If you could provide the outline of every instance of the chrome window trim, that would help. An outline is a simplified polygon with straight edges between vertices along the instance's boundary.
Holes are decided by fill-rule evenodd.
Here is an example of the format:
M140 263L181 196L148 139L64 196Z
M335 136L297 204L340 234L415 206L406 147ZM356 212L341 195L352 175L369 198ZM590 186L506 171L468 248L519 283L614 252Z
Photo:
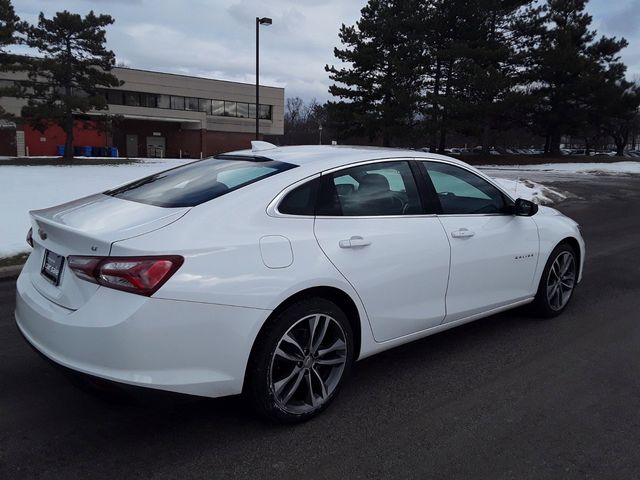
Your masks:
M482 172L472 170L472 169L465 165L460 165L456 163L451 162L439 159L421 158L414 159L418 161L423 161L442 163L456 167L460 168L486 181L497 189L508 198L515 203L515 199L509 194L493 179ZM488 214L491 215L506 215L504 214ZM470 215L476 215L474 214L467 214Z
M416 161L441 163L460 168L486 181L497 189L513 202L515 201L507 192L492 179L481 172L481 175L464 165L460 165L451 161L426 157L410 157L384 157L375 159L361 160L331 168L304 178L284 188L267 206L266 212L269 216L277 218L294 218L307 219L311 218L334 219L369 219L392 218L421 218L444 217L469 217L492 216L512 216L511 214L499 213L473 214L431 214L397 215L369 216L325 216L284 214L279 211L278 207L283 198L292 190L305 183L320 177L321 175L333 173L342 170L362 165L398 161Z
M287 194L296 188L306 183L314 180L320 177L322 173L317 173L295 182L284 188L268 205L266 209L267 215L278 218L300 218L304 219L315 218L315 215L298 215L281 213L278 209L279 205Z

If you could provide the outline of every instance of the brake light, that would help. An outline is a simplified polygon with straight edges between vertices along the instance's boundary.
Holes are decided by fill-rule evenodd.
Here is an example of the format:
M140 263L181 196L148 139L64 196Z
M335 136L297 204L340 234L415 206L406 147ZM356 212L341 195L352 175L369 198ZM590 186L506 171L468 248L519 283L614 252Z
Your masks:
M26 242L30 245L29 246L33 248L33 228L30 228L28 231L26 238Z
M106 287L147 296L151 296L173 275L184 262L184 257L172 255L170 256L111 257L77 256L69 256L67 260L69 268L80 278Z

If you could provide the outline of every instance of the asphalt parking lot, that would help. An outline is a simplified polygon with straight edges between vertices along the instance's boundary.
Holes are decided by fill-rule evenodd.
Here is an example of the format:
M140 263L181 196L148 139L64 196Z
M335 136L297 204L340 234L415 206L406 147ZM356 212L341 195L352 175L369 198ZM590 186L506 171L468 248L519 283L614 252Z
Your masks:
M639 477L640 461L640 176L591 176L559 177L547 174L529 176L575 195L557 207L581 223L588 250L584 277L567 312L557 319L540 321L521 311L506 312L381 354L357 364L352 379L328 411L314 421L298 426L284 427L267 424L249 414L239 397L215 400L157 394L136 403L114 403L80 391L30 349L19 335L13 319L15 282L0 282L0 479L147 478L489 478L563 478L627 479Z

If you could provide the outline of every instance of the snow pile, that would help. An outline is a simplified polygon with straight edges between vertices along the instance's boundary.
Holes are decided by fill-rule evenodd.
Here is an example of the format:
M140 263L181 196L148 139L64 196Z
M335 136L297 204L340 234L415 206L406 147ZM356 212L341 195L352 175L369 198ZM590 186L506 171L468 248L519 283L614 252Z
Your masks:
M542 205L547 205L567 199L567 195L559 191L527 179L519 180L515 180L500 178L493 179L503 187L513 198L521 198L529 200Z
M165 160L140 161L140 163L105 165L60 165L26 166L0 165L0 204L2 212L2 222L0 226L0 258L23 252L28 249L25 238L30 225L28 211L53 206L81 197L106 190L128 182L193 160Z
M632 161L625 161L621 162L601 163L553 163L541 164L519 165L485 165L478 168L490 170L511 170L534 171L557 172L569 173L592 174L640 174L640 162Z

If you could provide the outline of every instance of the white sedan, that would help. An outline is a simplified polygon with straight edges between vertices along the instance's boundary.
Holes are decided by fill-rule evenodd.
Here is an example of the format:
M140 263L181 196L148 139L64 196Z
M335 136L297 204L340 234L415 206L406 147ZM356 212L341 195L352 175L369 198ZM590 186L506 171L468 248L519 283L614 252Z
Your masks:
M107 191L51 208L31 212L32 227L27 238L34 248L17 282L16 322L27 341L52 361L79 372L121 383L209 397L246 393L260 413L284 423L308 419L323 410L337 394L355 360L508 309L531 303L542 316L555 316L566 308L581 277L585 248L577 223L555 210L508 196L492 179L462 162L436 154L405 150L330 146L278 147L256 141L252 149L196 161Z

